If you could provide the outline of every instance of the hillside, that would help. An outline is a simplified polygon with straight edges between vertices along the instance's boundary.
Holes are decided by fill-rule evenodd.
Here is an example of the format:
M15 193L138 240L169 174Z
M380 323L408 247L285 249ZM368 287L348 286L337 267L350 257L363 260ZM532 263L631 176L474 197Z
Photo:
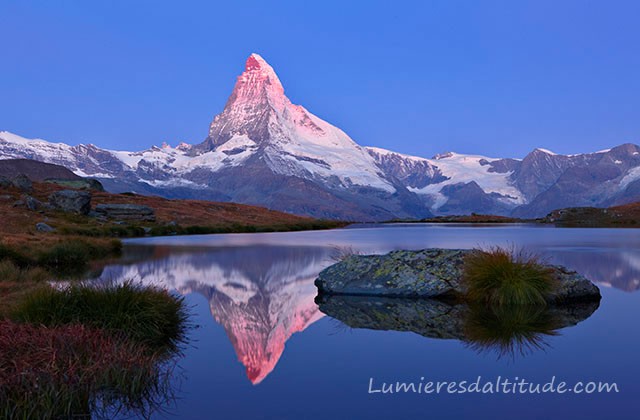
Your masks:
M629 227L636 228L640 227L640 202L628 204L606 208L582 207L575 207L555 210L546 217L542 219L544 223L552 223L561 227Z
M53 192L65 190L64 186L42 182L34 182L28 192L14 186L0 184L0 245L13 245L24 248L47 248L47 244L60 242L69 237L83 237L100 242L99 238L201 233L215 233L298 230L328 228L342 226L340 222L323 221L306 217L292 215L255 206L197 200L174 200L151 196L144 196L127 193L115 194L97 191L85 192L91 196L91 212L87 215L69 213L51 207L49 198ZM118 218L97 216L94 210L101 204L123 204L148 207L154 214L155 220L118 220ZM54 231L44 232L35 226L39 223L44 223ZM51 173L44 173L46 178ZM60 168L54 168L58 173Z
M24 174L31 180L35 182L41 182L50 179L79 180L82 178L68 169L60 165L52 164L29 159L6 159L0 161L0 176L10 178L18 174Z

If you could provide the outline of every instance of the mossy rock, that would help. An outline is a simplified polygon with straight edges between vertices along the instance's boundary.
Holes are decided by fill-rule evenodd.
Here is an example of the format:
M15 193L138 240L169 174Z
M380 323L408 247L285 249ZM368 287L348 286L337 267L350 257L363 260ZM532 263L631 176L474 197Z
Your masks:
M322 271L315 282L320 294L349 295L360 295L384 297L439 298L461 297L466 295L462 281L465 257L474 250L452 249L434 249L415 251L394 251L384 255L352 255ZM600 299L600 291L592 282L576 272L560 266L547 266L552 269L558 287L549 298L550 302L578 301L579 300L592 301Z

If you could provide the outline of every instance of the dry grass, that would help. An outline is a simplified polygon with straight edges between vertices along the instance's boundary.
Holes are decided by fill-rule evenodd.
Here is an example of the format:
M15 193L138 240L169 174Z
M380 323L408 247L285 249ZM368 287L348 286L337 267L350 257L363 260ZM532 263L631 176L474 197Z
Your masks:
M39 325L20 324L0 319L0 417L6 419L57 418L91 418L100 409L112 412L126 412L147 415L170 397L168 385L169 366L139 347L99 330L80 325L68 325L51 328Z
M334 262L340 262L352 256L358 255L362 255L362 253L351 246L334 246L330 255L330 260Z
M114 237L124 237L143 236L148 233L154 235L275 231L325 229L345 226L341 222L319 220L266 209L261 207L231 203L223 203L199 200L187 200L167 199L155 196L149 196L96 192L92 193L92 205L122 203L149 206L155 210L157 222L131 222L123 225L86 216L64 213L48 209L33 212L22 206L14 207L13 204L21 198L21 193L15 188L0 189L0 242L4 243L15 242L20 243L45 241L67 236ZM34 183L34 189L31 195L42 202L47 202L49 194L64 188L57 185L45 183ZM42 233L36 231L35 224L43 221L58 230L54 233Z
M496 247L486 250L477 250L466 257L464 266L463 283L466 290L466 297L471 302L482 302L492 305L545 305L549 296L553 293L557 285L551 268L542 264L537 256L521 251Z

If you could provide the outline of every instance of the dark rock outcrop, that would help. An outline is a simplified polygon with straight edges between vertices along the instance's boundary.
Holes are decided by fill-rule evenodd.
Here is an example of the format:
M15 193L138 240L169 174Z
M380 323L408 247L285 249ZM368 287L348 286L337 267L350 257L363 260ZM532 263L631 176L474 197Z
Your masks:
M100 204L96 206L95 211L98 215L110 219L133 221L155 221L155 211L151 208L147 206L130 204Z
M69 179L49 178L44 181L46 182L62 186L66 188L89 190L97 191L101 192L105 191L102 183L95 179L89 178Z
M63 190L52 193L49 197L50 205L55 209L66 212L87 215L91 209L91 194L83 191L67 190Z
M56 229L47 224L43 222L40 222L36 224L36 230L40 232L47 233L56 231L54 230Z
M42 209L46 207L43 203L37 199L27 194L23 194L25 195L22 195L21 200L28 209L32 211L37 211Z
M437 210L441 214L455 215L483 212L490 214L504 215L509 213L509 206L501 203L501 199L506 197L496 193L487 193L474 181L471 182L448 185L442 188L441 193L448 197L447 202Z
M315 282L321 294L352 295L362 295L392 297L442 298L465 295L465 291L461 281L463 274L464 258L473 250L427 249L419 251L394 251L385 255L353 255L323 270ZM600 300L599 288L578 273L559 266L550 266L553 270L559 286L550 300L556 302L586 300Z
M0 176L0 188L7 188L13 185L10 179L4 176Z
M13 186L21 191L26 192L31 192L33 189L33 185L32 181L25 175L23 174L19 174L14 177L11 180Z

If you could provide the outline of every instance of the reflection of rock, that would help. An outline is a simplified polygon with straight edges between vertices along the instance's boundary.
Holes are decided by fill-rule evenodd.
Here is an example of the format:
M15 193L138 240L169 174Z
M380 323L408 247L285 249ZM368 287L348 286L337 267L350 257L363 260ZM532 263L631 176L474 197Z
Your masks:
M463 327L462 320L464 313L464 305L455 305L432 299L409 299L361 296L319 295L316 299L320 311L333 318L337 319L352 328L362 328L379 330L411 331L429 338L458 339L463 339Z
M253 246L247 247L201 250L189 250L186 254L174 253L167 256L126 266L108 266L100 277L104 279L132 279L177 290L182 294L197 293L207 297L213 318L224 327L240 361L245 365L248 378L255 384L261 382L274 368L284 350L285 344L291 335L304 329L323 316L314 303L316 292L313 281L319 271L330 263L329 256L331 249L325 248L299 247Z
M322 271L315 283L321 293L351 295L363 295L397 297L422 297L433 298L464 295L465 291L460 281L463 276L464 258L474 250L439 249L434 248L417 251L394 251L385 255L351 255ZM558 282L559 286L549 299L553 301L586 300L600 300L599 288L579 274L559 266L549 266Z
M497 310L481 306L475 307L429 299L411 299L359 296L321 295L316 298L320 311L350 327L380 330L409 331L431 338L444 339L456 339L467 342L473 348L480 350L494 350L501 354L522 352L543 346L544 336L555 335L559 329L575 325L589 317L599 306L599 302L584 302L567 305L537 308L523 305L508 307Z

